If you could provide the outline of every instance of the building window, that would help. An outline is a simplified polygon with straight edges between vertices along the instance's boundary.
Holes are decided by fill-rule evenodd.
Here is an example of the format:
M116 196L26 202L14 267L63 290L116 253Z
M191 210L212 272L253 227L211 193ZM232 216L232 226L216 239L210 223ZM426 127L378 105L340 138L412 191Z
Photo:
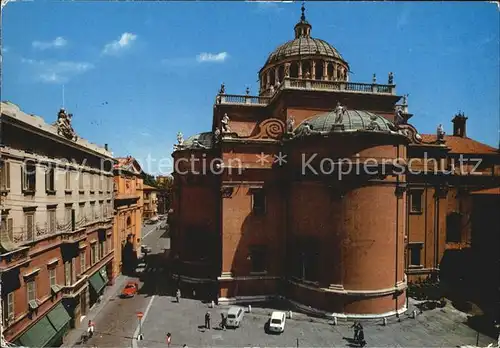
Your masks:
M55 192L55 175L54 168L50 167L45 171L45 183L46 191L47 193L51 193Z
M72 283L75 283L76 281L76 259L74 256L71 260L71 277Z
M22 189L23 192L35 192L36 188L36 165L27 163L25 165L21 167Z
M2 240L8 240L12 242L13 242L13 218L9 218L8 216L4 215L1 220L1 236Z
M26 236L28 241L32 241L34 239L35 221L35 213L32 211L28 212L25 212L25 226Z
M36 294L36 284L35 279L32 279L26 282L27 296L28 303L34 301L36 302L37 297Z
M70 172L69 170L65 172L65 190L70 191L71 191L71 170Z
M56 267L49 269L49 275L50 285L51 287L57 285L56 272Z
M84 273L86 270L86 253L84 249L80 254L80 273Z
M56 217L56 209L52 208L47 211L48 215L47 219L48 223L48 232L51 233L55 233L57 229L56 222L57 222Z
M15 316L14 299L14 291L13 291L9 293L8 293L3 302L4 303L3 307L4 311L4 318L7 322L8 323L14 320Z
M267 271L267 251L265 246L253 246L250 250L250 257L252 266L251 268L251 272L254 273L263 273Z
M96 219L95 202L91 202L90 205L90 214L91 220L95 220Z
M84 191L84 177L82 172L78 172L78 174L79 188L80 191Z
M82 221L85 217L85 204L83 203L81 204L79 204L79 220Z
M97 247L96 243L95 243L91 245L91 265L93 265L97 263Z
M252 192L252 211L257 214L261 214L265 213L266 207L266 198L265 193L263 189L253 189Z
M461 237L461 224L462 216L460 213L456 212L452 212L447 216L446 235L446 243L460 243L462 238Z
M10 162L4 161L0 163L1 176L0 174L0 191L6 191L10 190Z
M411 190L410 193L410 205L411 213L422 213L422 202L423 190Z
M422 266L421 259L421 253L423 244L421 243L409 243L408 247L409 251L409 266L412 267L420 267Z
M104 251L105 255L107 255L109 251L109 242L107 238L104 241Z
M71 284L72 269L71 269L72 264L68 261L64 263L65 277L65 284L66 286L70 286Z
M72 220L72 206L70 205L66 205L65 208L65 221L66 227L67 227L71 228Z
M104 241L100 241L99 244L99 260L103 258L105 254L104 253Z

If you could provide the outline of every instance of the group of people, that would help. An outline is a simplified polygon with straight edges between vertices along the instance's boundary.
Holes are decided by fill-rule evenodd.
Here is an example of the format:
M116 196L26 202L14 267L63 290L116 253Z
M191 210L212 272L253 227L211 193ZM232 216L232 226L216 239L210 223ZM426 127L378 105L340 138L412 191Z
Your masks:
M209 330L211 329L211 314L208 310L205 315L205 328ZM227 319L223 312L222 314L221 312L221 323L219 324L219 328L223 330L226 330L227 324Z

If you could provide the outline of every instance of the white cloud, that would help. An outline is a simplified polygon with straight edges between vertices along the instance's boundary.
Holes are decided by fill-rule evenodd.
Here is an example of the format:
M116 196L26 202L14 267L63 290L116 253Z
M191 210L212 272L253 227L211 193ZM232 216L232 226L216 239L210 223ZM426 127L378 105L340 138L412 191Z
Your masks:
M130 33L126 32L121 35L121 37L117 40L115 40L105 45L103 49L103 54L116 54L131 46L133 42L137 40L137 35Z
M44 50L52 48L59 48L67 45L68 41L62 37L58 37L53 40L44 42L45 41L33 41L32 44L33 48Z
M9 51L9 47L5 46L4 47L3 46L1 50L2 52L3 53L7 53Z
M66 83L73 77L84 73L90 70L94 67L91 63L85 62L63 61L49 61L28 59L22 58L21 62L29 66L32 70L31 72L36 80L47 83Z
M257 4L257 9L261 11L266 11L271 10L276 11L278 12L283 10L283 8L279 6L279 3L283 3L281 1L277 2L269 1L255 1Z
M226 53L228 52L224 52L216 53L217 54L202 52L204 53L200 53L197 57L197 61L200 62L223 62L230 56Z

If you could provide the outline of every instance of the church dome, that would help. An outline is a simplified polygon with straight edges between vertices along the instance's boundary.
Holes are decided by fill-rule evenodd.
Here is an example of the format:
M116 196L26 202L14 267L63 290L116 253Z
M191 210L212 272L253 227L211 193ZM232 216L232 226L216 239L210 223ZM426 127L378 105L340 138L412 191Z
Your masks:
M184 148L193 149L208 149L212 148L213 144L213 133L211 132L204 132L192 136L186 139L183 144Z
M345 110L342 117L342 121L337 125L335 121L337 117L337 113L333 111L322 113L302 122L295 130L295 134L321 134L333 132L336 128L342 131L359 131L357 130L374 131L391 132L395 127L392 123L382 116L370 112L358 110Z
M300 21L294 26L295 38L281 45L270 54L265 64L259 72L260 86L260 95L267 96L272 96L283 82L286 79L294 79L328 81L348 81L349 66L337 49L325 41L320 39L311 37L311 31L312 27L306 19L304 5L301 6L302 13Z
M340 53L331 45L325 41L320 39L309 37L298 37L283 44L273 51L269 56L265 65L271 64L291 58L296 57L301 57L307 55L322 56L340 60L344 60Z

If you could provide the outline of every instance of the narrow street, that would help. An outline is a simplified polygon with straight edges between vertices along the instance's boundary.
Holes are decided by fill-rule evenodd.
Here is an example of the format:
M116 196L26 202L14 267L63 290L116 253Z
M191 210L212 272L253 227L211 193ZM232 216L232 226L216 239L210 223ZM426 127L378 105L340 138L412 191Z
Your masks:
M152 296L142 291L144 283L142 278L148 276L150 272L157 273L160 265L158 264L152 267L148 264L140 278L128 277L128 280L138 280L140 289L139 294L132 298L120 298L120 292L123 287L123 285L117 289L117 293L112 295L108 302L106 302L95 318L96 330L94 337L84 344L77 344L81 347L130 347L132 338L138 324L137 312L144 312ZM169 247L169 241L165 229L159 227L165 223L163 221L153 225L145 225L142 232L143 236L141 245L146 245L152 247L152 254L147 257L153 259L163 253L163 249ZM87 329L85 324L80 331Z

